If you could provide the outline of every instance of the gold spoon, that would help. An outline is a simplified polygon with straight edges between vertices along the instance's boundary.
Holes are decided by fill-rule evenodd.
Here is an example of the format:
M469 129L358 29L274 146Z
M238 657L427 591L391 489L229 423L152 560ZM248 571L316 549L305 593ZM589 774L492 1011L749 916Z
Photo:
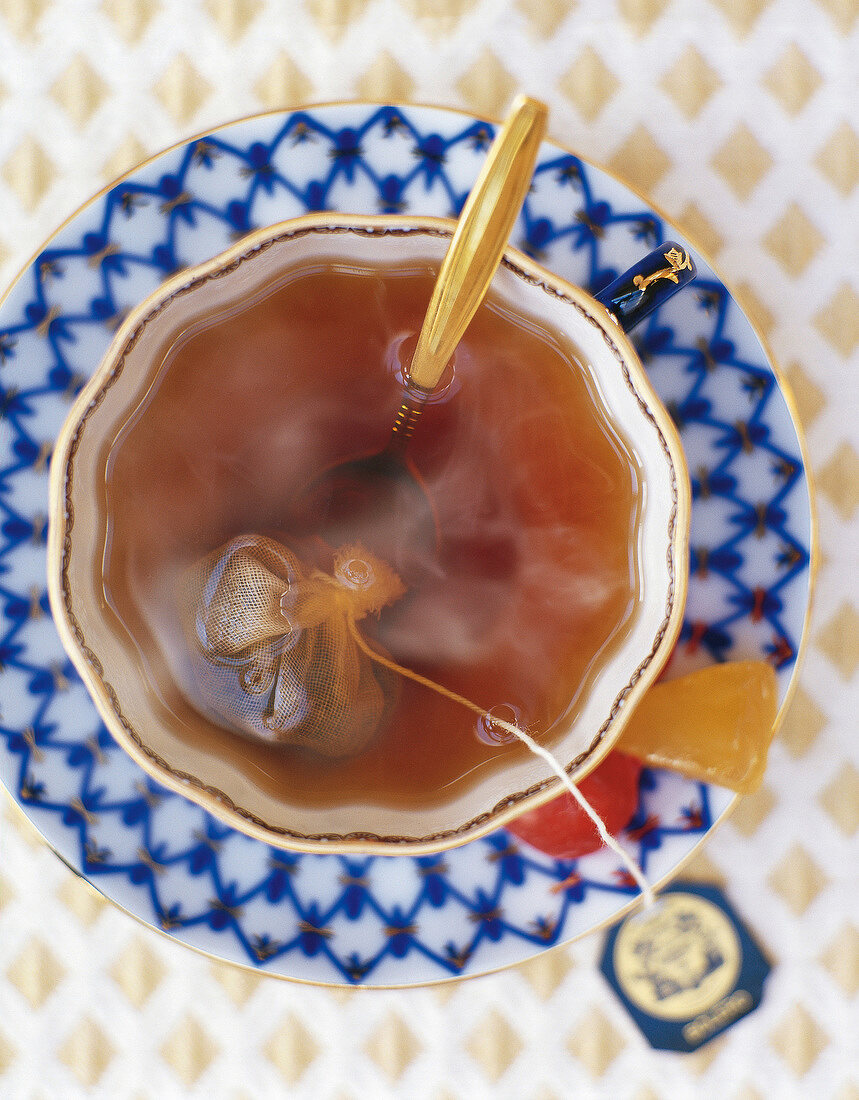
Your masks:
M426 402L436 388L471 319L485 297L531 183L536 156L545 131L548 111L544 103L519 95L495 139L461 213L451 243L443 260L407 374L406 393L384 450L339 463L322 472L306 490L299 510L331 546L360 541L407 574L408 548L437 545L436 519L417 472L404 451Z
M427 397L434 390L462 335L488 290L531 182L536 156L546 128L547 108L541 102L519 95L490 149L484 164L463 208L452 240L441 267L408 373L409 386Z

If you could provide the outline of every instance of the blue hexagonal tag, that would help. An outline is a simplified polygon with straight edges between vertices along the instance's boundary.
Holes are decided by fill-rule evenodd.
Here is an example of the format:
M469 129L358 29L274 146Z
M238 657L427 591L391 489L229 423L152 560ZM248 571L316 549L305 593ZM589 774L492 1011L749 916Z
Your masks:
M653 1048L692 1052L759 1006L770 964L722 892L715 887L694 882L675 882L661 893L653 906L638 911L610 930L599 967Z

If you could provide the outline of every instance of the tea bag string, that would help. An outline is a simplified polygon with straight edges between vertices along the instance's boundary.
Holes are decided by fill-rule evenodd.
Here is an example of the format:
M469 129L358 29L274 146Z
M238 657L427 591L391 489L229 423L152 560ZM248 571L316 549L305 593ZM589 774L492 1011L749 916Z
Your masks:
M350 614L347 618L350 631L358 647L373 661L467 708L490 723L515 736L534 754L543 759L593 823L600 838L606 846L616 854L639 887L645 907L651 906L655 900L654 892L638 863L631 857L608 831L602 819L579 790L556 757L532 738L527 732L514 724L496 717L466 698L436 682L414 671L391 660L370 647L359 630L355 617Z

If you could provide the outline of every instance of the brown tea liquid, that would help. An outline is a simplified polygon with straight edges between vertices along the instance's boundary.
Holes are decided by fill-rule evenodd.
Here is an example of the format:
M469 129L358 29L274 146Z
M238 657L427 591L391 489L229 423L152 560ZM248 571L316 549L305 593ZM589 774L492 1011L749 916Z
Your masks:
M317 805L370 801L399 806L442 802L482 775L528 752L519 742L507 743L465 708L401 677L392 712L370 747L352 759L328 760L306 750L268 744L233 732L203 717L181 672L186 647L178 612L177 580L188 567L237 535L255 532L294 546L313 546L314 531L297 527L291 503L327 465L384 449L402 397L398 355L420 327L435 277L428 267L390 272L341 263L295 273L264 295L206 319L175 341L153 373L153 384L110 448L107 464L103 580L106 599L137 648L140 664L160 705L188 740L231 760L264 790ZM490 296L472 322L455 356L453 381L425 410L407 450L433 504L441 541L430 549L420 585L379 617L359 624L369 642L402 664L524 727L549 746L575 713L588 686L628 630L637 608L638 467L630 448L607 423L591 374L571 346Z

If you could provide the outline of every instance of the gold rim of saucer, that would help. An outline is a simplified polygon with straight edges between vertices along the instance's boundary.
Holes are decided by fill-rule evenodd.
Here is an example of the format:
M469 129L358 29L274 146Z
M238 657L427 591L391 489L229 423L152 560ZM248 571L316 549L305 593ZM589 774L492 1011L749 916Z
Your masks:
M123 712L118 693L106 677L101 660L89 643L77 615L68 578L74 511L70 498L75 456L87 422L122 369L125 356L147 323L173 300L214 277L223 276L271 245L311 233L354 233L367 236L418 234L449 237L456 222L447 219L402 215L344 215L323 213L306 215L251 233L217 256L166 281L129 313L97 370L76 401L58 437L51 474L48 568L50 602L65 648L81 674L104 721L120 745L156 780L198 803L232 827L275 846L312 853L428 854L469 842L497 829L513 818L557 795L560 781L552 775L504 797L491 808L455 827L421 836L369 833L302 833L270 823L246 807L238 805L226 792L171 764L148 745ZM598 764L619 737L636 703L660 672L681 629L688 576L688 534L692 500L684 452L676 428L653 389L630 341L607 311L586 292L551 273L510 246L502 262L515 275L571 305L597 330L614 354L628 386L646 417L652 421L671 470L673 498L667 542L669 583L667 605L649 652L638 664L587 749L564 767L577 782Z

